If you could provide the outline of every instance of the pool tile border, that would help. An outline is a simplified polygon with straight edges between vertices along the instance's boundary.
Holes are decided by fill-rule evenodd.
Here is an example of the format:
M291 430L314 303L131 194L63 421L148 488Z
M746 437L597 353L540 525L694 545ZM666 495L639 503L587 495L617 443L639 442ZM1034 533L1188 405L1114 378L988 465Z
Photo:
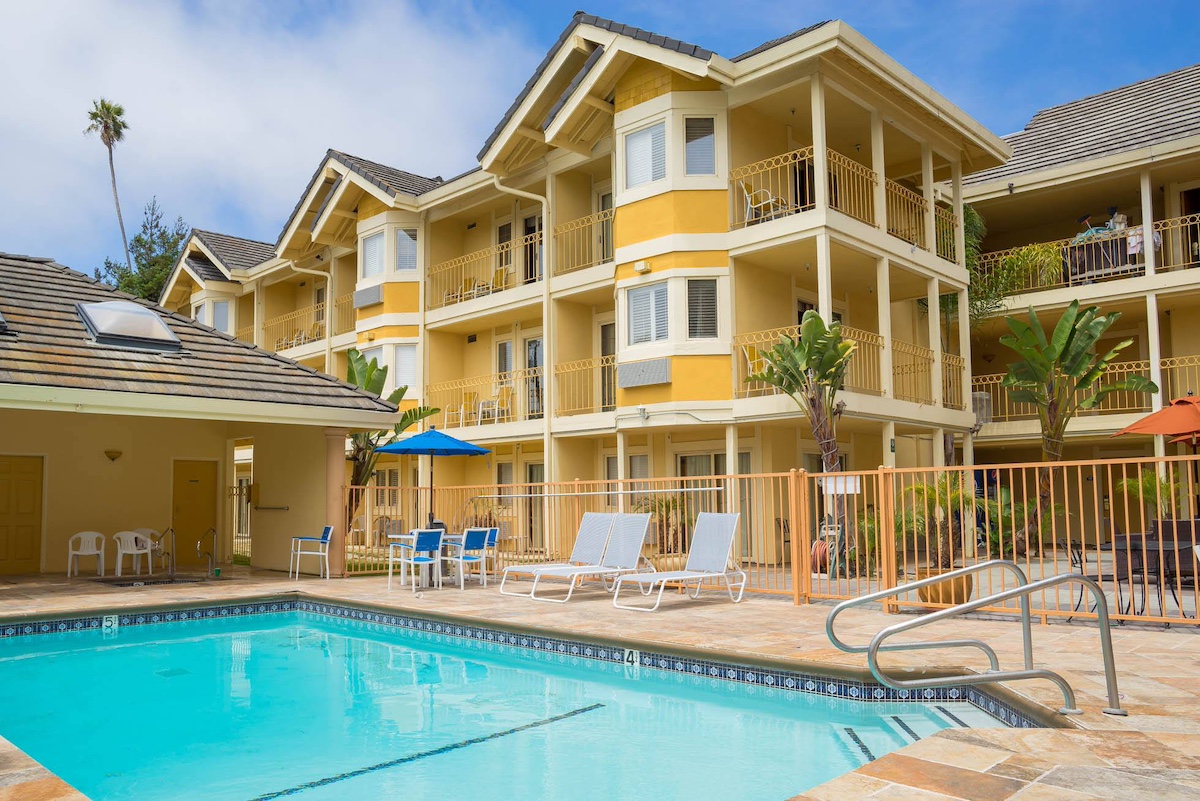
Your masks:
M167 610L114 613L120 628L167 623L255 616L297 611L433 635L447 636L492 645L524 649L587 663L602 663L629 671L625 664L628 648L525 632L514 632L472 624L452 622L387 611L368 610L347 605L303 599L272 599L237 603L222 603ZM769 691L872 703L905 702L966 702L1012 728L1045 728L1044 724L1000 698L970 686L951 686L914 691L886 687L880 684L809 673L691 657L660 651L639 651L638 667L726 683L755 686ZM105 614L44 620L0 623L0 639L103 629Z

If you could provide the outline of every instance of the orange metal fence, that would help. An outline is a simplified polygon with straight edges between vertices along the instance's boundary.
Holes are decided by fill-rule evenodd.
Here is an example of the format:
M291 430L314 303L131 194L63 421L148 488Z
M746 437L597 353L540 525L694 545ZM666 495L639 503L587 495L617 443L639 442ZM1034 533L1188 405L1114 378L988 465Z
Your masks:
M942 571L997 558L1013 559L1031 579L1081 572L1101 583L1116 620L1196 624L1198 560L1194 548L1200 541L1200 456L894 469L815 474L804 472L656 479L439 487L433 495L432 512L452 530L474 525L499 527L498 566L567 558L582 516L587 511L645 511L653 515L645 560L660 570L676 569L684 564L697 514L703 511L739 511L743 517L731 560L748 573L748 591L792 597L796 603L853 598ZM354 575L387 571L387 534L407 532L428 519L431 502L428 488L352 487L346 489L348 535L345 541L346 574ZM1068 584L1032 596L1033 613L1043 618L1095 619L1089 600ZM1015 586L1009 574L979 574L965 596L977 599ZM944 595L900 596L888 609L940 607L965 599ZM1018 613L1011 603L983 610L1002 615Z

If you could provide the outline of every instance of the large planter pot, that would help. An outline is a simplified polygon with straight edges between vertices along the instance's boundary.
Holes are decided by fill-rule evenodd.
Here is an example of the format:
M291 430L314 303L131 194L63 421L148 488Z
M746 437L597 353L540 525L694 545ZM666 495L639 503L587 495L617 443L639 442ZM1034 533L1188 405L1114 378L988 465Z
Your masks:
M938 582L924 587L918 588L917 593L921 601L932 604L958 605L967 602L971 597L973 589L973 575L963 575ZM942 571L934 569L917 570L916 578L920 580L938 575Z

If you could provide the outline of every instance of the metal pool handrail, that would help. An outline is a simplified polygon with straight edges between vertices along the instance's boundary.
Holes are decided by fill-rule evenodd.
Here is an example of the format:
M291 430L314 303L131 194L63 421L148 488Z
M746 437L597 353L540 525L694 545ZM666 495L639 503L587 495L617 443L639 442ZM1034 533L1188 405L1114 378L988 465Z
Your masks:
M898 689L920 689L957 685L976 685L1011 680L1046 679L1055 683L1064 694L1064 706L1058 711L1062 714L1080 714L1072 688L1060 674L1046 669L1035 669L1032 664L1032 643L1028 612L1028 596L1034 592L1067 583L1079 582L1091 591L1096 603L1109 706L1101 710L1106 714L1123 716L1129 714L1120 707L1107 602L1103 590L1096 582L1082 575L1070 574L1055 576L1029 583L1021 569L1008 560L992 560L971 567L953 571L838 604L827 619L827 632L834 645L844 651L856 653L866 652L869 670L882 684ZM868 646L848 646L836 637L833 631L834 618L844 609L869 601L897 595L955 577L992 568L1003 567L1014 571L1021 581L1021 586L892 625L877 632ZM951 618L1014 598L1022 602L1025 666L1023 670L1000 671L992 648L977 640L905 643L886 646L883 642L893 635ZM889 677L878 665L878 653L882 650L909 650L959 646L979 647L989 654L992 665L988 673L908 680Z

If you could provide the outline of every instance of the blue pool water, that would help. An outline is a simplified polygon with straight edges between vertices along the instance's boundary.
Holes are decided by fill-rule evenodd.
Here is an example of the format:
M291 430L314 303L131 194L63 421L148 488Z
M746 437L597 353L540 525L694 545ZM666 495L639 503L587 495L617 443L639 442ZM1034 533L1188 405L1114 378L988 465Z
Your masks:
M92 799L382 799L386 798L785 799L901 746L951 725L997 725L968 704L867 704L640 669L636 677L614 664L563 665L551 655L342 621L301 611L274 615L125 628L114 636L94 631L0 640L0 733Z

